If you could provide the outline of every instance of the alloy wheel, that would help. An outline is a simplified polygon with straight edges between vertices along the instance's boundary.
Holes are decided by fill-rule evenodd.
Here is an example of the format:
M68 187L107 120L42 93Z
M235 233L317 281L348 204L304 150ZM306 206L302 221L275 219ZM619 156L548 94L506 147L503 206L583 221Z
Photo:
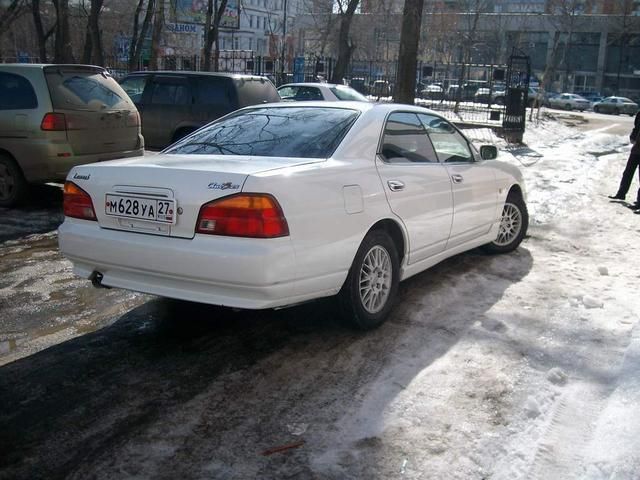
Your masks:
M392 265L390 256L386 249L379 245L376 245L369 250L365 256L362 263L359 274L359 293L361 302L364 309L369 313L374 314L382 310L386 304L389 297L392 281Z
M494 242L496 245L503 246L507 245L514 241L518 236L522 227L522 214L519 208L515 205L511 203L505 203L503 210L497 238Z

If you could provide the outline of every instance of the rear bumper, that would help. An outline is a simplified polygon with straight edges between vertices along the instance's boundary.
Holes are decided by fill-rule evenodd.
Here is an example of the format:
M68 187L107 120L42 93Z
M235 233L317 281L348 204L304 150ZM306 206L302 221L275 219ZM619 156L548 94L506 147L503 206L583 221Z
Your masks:
M69 172L75 166L109 160L139 156L144 155L144 141L141 135L137 144L141 147L131 150L84 155L59 156L68 154L74 150L68 143L60 143L48 141L33 141L20 152L16 152L15 156L28 182L63 181Z
M159 236L104 229L94 222L66 218L59 230L60 251L73 262L75 274L88 278L94 270L103 274L102 284L178 299L240 308L257 309L279 307L330 294L336 291L324 291L320 285L326 284L326 279L305 282L305 293L300 294L295 279L296 264L294 251L289 237L265 240L197 235L192 239ZM313 288L315 283L320 290Z

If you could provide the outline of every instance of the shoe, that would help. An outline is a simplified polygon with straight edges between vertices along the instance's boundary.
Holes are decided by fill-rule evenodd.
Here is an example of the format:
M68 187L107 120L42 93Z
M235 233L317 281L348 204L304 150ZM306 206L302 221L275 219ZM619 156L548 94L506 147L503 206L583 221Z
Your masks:
M625 200L625 196L624 195L616 194L614 195L609 195L608 198L615 200L620 200L624 201Z
M630 205L629 206L630 209L635 210L640 210L640 202L637 202Z

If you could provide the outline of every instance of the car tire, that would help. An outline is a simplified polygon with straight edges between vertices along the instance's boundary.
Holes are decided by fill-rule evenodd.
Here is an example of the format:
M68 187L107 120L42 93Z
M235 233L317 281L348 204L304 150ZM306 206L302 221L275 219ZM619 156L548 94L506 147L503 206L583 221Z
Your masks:
M596 107L594 107L594 112L596 113L600 113L600 108Z
M613 112L615 115L619 115L620 113L619 109L616 108Z
M520 193L514 192L510 192L503 207L498 236L494 241L484 246L484 249L490 253L507 253L516 249L525 237L528 227L529 219L527 207Z
M339 302L341 313L345 321L352 326L362 330L369 330L377 327L385 321L391 310L397 294L399 279L400 263L396 246L388 233L383 230L372 230L364 239L357 252L346 280L339 294Z
M28 185L21 170L15 161L7 155L0 154L0 207L12 207L19 206L26 199L28 191Z
M572 106L570 104L566 104L565 107L565 109L570 111L572 110Z

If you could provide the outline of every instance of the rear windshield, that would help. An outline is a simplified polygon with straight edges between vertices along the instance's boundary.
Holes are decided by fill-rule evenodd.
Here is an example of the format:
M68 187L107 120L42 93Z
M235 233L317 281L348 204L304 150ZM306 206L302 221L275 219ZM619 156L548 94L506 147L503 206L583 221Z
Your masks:
M348 109L317 107L262 107L234 113L198 131L164 152L175 154L210 154L318 158L327 158L331 156L347 132L358 116L358 111Z
M94 70L87 70L68 68L53 68L44 70L54 109L67 110L102 111L106 110L129 109L134 108L128 96L113 78L107 73L101 73Z
M263 103L271 103L280 101L280 97L274 85L267 79L263 77L242 77L235 80L240 107L255 105Z
M355 90L349 87L343 86L337 86L335 87L331 87L330 89L339 100L352 101L359 101L368 102L368 99Z

